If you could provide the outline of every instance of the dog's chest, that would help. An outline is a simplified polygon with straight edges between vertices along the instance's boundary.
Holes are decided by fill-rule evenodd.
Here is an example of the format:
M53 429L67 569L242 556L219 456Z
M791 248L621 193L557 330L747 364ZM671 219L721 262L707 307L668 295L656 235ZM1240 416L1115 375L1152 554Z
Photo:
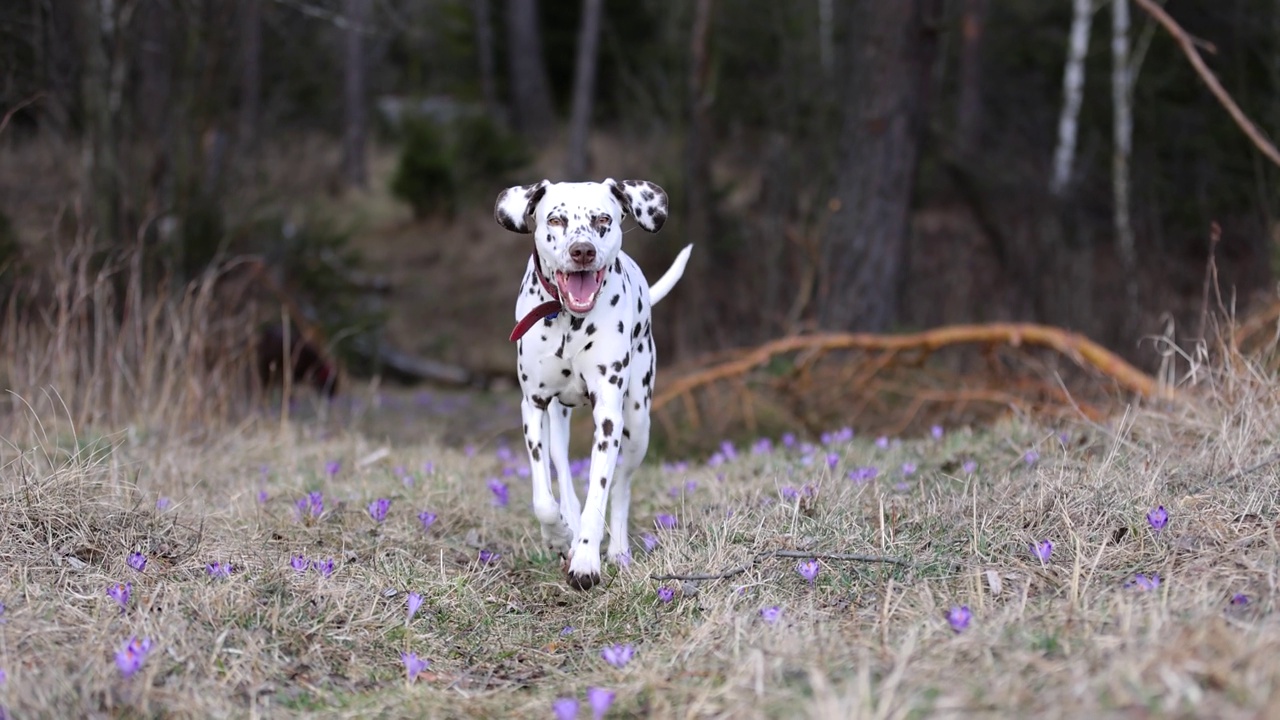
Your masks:
M563 404L570 407L586 405L594 389L608 383L622 389L627 385L633 345L648 316L646 303L635 283L611 272L595 309L581 318L562 311L557 317L537 322L518 343L518 371L522 388L527 396L541 400L556 398ZM523 311L525 305L543 301L538 293L529 294L527 284L521 295L529 302L518 302L517 311Z

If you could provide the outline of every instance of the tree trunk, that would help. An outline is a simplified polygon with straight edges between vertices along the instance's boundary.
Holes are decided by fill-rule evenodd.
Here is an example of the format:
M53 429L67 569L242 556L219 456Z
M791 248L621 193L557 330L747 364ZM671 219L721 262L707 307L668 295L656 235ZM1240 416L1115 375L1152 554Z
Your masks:
M113 71L107 47L115 47L117 39L117 19L114 15L114 4L105 0L83 0L79 5L77 34L84 64L81 76L81 100L84 118L84 134L82 142L82 193L100 238L114 244L123 240L120 224L120 167L117 152L119 145L116 108L112 91Z
M344 14L347 23L345 49L344 98L345 107L343 157L344 179L350 187L366 188L368 180L366 160L367 126L364 49L363 34L367 31L370 0L344 0Z
M989 0L964 0L961 46L960 51L955 148L958 158L969 158L977 146L981 129L982 59L982 45Z
M717 345L723 338L723 329L717 321L724 309L716 301L714 266L714 212L711 188L710 159L711 125L710 110L712 99L707 87L710 73L709 40L714 8L714 0L696 0L690 40L690 66L687 86L689 114L689 124L685 139L685 228L687 241L696 245L685 274L686 280L679 287L681 304L692 309L679 315L676 328L677 340L676 356L686 356L711 345Z
M1084 63L1088 48L1092 15L1092 0L1073 0L1073 16L1068 49L1068 54L1064 69L1063 90L1064 100L1059 120L1058 143L1054 154L1053 173L1050 183L1050 192L1057 197L1063 196L1071 182L1078 131L1078 121L1085 79Z
M543 56L538 17L537 0L506 0L509 71L512 107L510 115L518 131L534 142L545 140L554 129L555 118L549 81Z
M909 230L909 213L923 128L924 102L937 39L925 24L925 11L934 5L927 0L874 1L854 3L848 10L847 65L848 84L844 96L841 163L823 250L825 276L818 307L819 323L826 330L886 331L896 322L899 290Z
M825 77L831 77L834 70L834 0L817 0L818 6L818 41L820 65Z
M567 168L566 180L573 181L585 180L588 169L588 143L595 90L595 81L598 59L598 50L601 20L603 12L603 0L583 0L583 14L579 37L569 129Z
M251 150L256 143L260 110L261 86L261 0L241 0L240 97L238 139L242 150Z
M504 117L498 97L496 85L496 73L494 65L494 47L492 17L489 0L472 0L472 7L479 75L483 101L491 120L502 121Z
M1117 247L1125 280L1126 297L1128 304L1124 326L1126 336L1132 330L1139 311L1136 247L1131 222L1130 199L1130 160L1132 145L1132 99L1130 74L1129 33L1130 23L1129 0L1112 0L1112 88L1114 119L1113 124L1113 185L1114 219Z

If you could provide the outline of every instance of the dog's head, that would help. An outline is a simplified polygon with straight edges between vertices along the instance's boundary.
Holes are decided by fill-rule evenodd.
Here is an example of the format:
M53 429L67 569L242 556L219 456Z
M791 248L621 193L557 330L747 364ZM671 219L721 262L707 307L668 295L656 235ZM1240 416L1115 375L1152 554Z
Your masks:
M668 210L667 194L657 185L648 181L626 180L619 182L610 178L601 183L551 183L546 180L531 185L511 187L500 193L495 204L494 216L498 224L511 231L524 234L533 233L543 270L559 289L566 309L575 314L585 314L593 308L608 270L616 261L622 242L621 221L629 213L639 226L649 232L657 232L665 222Z

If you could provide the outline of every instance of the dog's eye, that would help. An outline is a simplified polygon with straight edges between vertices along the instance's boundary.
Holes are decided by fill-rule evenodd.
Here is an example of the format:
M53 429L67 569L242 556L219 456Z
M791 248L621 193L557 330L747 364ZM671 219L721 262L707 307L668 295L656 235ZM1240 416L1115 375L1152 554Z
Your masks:
M598 215L592 218L593 224L597 227L608 227L611 223L611 217L607 215Z
M550 227L564 227L564 220L559 217L549 217L546 224Z

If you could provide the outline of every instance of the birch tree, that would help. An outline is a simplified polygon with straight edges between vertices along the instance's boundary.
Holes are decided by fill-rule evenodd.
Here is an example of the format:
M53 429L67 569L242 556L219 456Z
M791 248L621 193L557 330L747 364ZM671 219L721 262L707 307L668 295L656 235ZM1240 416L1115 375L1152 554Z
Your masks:
M536 141L545 139L554 129L555 116L547 70L543 55L537 0L507 0L506 7L509 71L509 83L511 91L511 117L517 129L529 139Z
M1131 223L1130 204L1130 160L1132 145L1132 88L1130 72L1129 33L1130 23L1129 0L1112 0L1112 36L1113 164L1112 168L1114 219L1117 247L1126 280L1126 290L1130 313L1137 313L1138 292L1136 247Z
M567 179L571 181L584 180L588 164L588 143L595 92L595 78L597 69L600 28L603 11L603 0L583 0L583 16L579 35L570 119L567 165Z
M1073 0L1073 16L1069 39L1068 52L1064 70L1063 89L1064 98L1058 125L1058 140L1054 156L1050 192L1058 198L1064 195L1071 182L1077 142L1079 114L1082 101L1085 78L1084 63L1088 48L1093 10L1091 0Z

